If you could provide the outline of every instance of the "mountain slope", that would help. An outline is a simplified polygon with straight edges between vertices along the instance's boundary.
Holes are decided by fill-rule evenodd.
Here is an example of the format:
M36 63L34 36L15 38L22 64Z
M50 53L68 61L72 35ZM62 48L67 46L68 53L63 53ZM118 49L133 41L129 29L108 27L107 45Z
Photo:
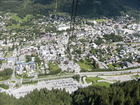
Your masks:
M132 14L136 11L138 13L140 13L140 0L87 0L79 0L77 14L82 16L89 17L109 16L115 16L119 15L123 13L128 13ZM14 2L13 2L10 0L0 0L0 10L4 11L8 11L17 12L20 14L24 15L32 13L33 14L41 13L42 14L46 14L49 12L57 11L58 12L66 12L70 13L71 11L72 6L71 5L71 0L14 0Z
M81 0L80 2L79 0L78 12L80 15L89 16L114 16L119 15L123 12L122 11L126 13L136 11L140 11L140 1L138 0L88 0L88 3L87 0Z

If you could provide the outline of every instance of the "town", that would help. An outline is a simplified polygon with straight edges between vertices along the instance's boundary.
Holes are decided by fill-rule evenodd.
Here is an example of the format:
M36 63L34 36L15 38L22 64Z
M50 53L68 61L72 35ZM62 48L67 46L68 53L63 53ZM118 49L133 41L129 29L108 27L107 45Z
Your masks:
M40 78L44 78L50 75L60 77L63 75L68 75L73 76L70 74L77 74L86 72L107 71L118 71L130 69L135 69L140 67L140 23L137 22L135 18L128 15L109 19L104 17L103 19L87 19L79 17L76 18L76 22L73 29L71 29L70 15L66 14L59 14L46 16L38 15L34 16L32 15L28 15L24 18L20 18L17 14L13 13L2 13L1 11L0 16L0 71L2 72L7 69L13 70L12 75L7 82L3 82L3 78L0 78L3 84L10 86L10 89L20 87L22 83L33 82L39 81ZM70 82L71 89L84 86L73 80L74 79L67 81L67 79L63 81ZM43 83L51 88L56 87L59 83L55 82L58 80L50 80L48 84L41 82L37 83ZM52 82L53 86L48 85ZM12 91L13 93L17 95L16 92ZM11 81L14 83L9 83ZM132 78L127 79L131 80ZM88 86L89 84L85 85ZM10 92L7 93L11 94Z

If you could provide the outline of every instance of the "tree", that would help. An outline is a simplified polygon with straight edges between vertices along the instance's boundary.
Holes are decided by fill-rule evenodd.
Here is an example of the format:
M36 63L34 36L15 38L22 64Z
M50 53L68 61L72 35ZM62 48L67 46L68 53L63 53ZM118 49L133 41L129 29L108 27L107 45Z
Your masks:
M140 58L138 58L138 63L140 63Z
M79 82L80 80L80 75L73 75L75 76L71 77Z
M139 105L140 103L140 82L138 81L137 81L134 80L130 81L114 84L107 88L106 87L98 86L91 86L84 88L79 88L78 90L71 94L71 95L64 90L53 89L51 90L44 89L38 90L37 89L32 92L31 93L26 95L24 98L16 99L14 97L7 95L4 93L0 93L0 105Z
M103 38L98 37L98 39L93 41L95 42L94 43L98 45L100 45L105 42L101 39Z
M26 62L30 62L32 60L30 55L26 55Z
M4 70L0 72L0 77L2 77L4 79L9 79L13 72L14 71L10 68L6 68L8 69L4 69Z

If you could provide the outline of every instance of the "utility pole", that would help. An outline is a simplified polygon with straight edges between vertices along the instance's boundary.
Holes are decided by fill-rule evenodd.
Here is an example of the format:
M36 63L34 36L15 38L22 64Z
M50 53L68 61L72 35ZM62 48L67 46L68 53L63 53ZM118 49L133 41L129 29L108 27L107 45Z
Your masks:
M56 0L55 5L55 11L54 11L56 14L58 5L58 0Z
M77 15L77 7L78 7L78 2L79 0L72 0L71 21L70 21L70 35L69 35L69 41L68 41L67 51L68 51L70 57L71 56L71 52L70 52L70 41L71 41L71 39L73 39L74 38L74 29L76 29L74 28L75 26L76 15ZM71 39L70 39L71 38Z
M77 13L78 1L79 0L72 0L72 5L71 18L70 28L72 32L72 36L73 34L73 33L75 22L76 17Z

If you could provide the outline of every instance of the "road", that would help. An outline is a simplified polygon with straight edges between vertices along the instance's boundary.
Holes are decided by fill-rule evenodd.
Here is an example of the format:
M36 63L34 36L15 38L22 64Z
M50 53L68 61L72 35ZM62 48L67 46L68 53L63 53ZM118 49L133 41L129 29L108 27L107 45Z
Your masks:
M118 74L131 73L135 73L140 72L140 68L136 68L138 69L125 70L119 71L113 71L99 72L88 72L80 73L76 73L79 74L81 76L91 76L104 75L114 75Z
M135 73L140 72L140 68L136 68L138 69L125 70L121 71L112 71L98 72L88 72L76 73L64 75L53 76L49 75L51 76L47 76L44 78L40 78L34 79L36 78L30 79L23 79L26 81L32 81L30 80L39 81L52 79L67 78L71 77L77 74L78 74L82 77L83 76L91 77L94 76L109 75L126 74L124 73ZM8 83L13 80L20 83L21 79L12 78L14 79L10 79L5 81L0 81L0 83L3 83L11 85Z
M140 68L136 68L138 69L125 70L121 71L111 71L97 72L86 72L78 73L63 75L53 76L49 76L45 78L41 78L35 79L33 80L37 80L41 81L42 80L53 79L66 78L71 77L77 74L79 74L81 76L89 76L87 77L94 76L107 75L115 75L120 74L131 73L135 73L140 72ZM28 79L23 79L26 80L30 80ZM32 80L34 79L29 79Z

